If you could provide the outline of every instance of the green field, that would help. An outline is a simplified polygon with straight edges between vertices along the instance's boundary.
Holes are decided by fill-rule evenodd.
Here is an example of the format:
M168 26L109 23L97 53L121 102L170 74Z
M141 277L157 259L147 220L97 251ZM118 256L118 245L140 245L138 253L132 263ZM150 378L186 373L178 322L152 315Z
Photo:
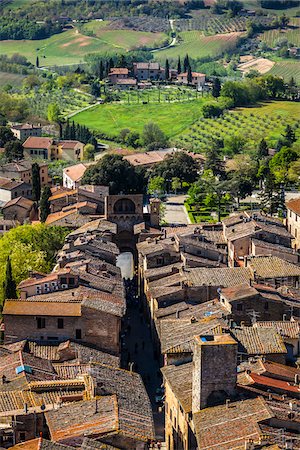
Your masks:
M26 76L12 73L2 72L0 70L0 89L4 86L8 85L15 86L20 86L25 77Z
M213 36L205 36L202 31L187 31L180 33L178 43L173 47L168 48L164 50L157 51L154 56L162 60L166 58L177 58L178 56L183 57L187 54L193 58L200 58L210 56L217 56L231 49L235 48L238 39L243 33L236 32L224 34L220 34Z
M300 103L283 101L276 101L272 102L266 102L258 106L246 108L237 108L224 114L223 117L216 119L209 119L201 118L177 137L173 144L177 146L195 150L201 152L205 152L207 146L211 141L212 137L219 139L225 139L234 135L239 135L246 139L247 143L246 149L249 150L257 146L257 142L263 138L267 138L270 145L275 146L277 141L280 137L287 123L300 126ZM300 128L297 132L299 137Z
M282 77L287 81L289 81L292 76L299 85L300 81L300 61L290 60L286 60L282 61L277 61L270 71L267 73Z
M19 53L25 56L30 62L35 63L37 54L40 59L40 66L46 66L76 64L84 61L84 56L89 53L108 53L125 52L133 48L145 45L151 41L153 43L162 41L167 37L162 33L145 33L136 31L114 30L103 30L103 37L97 37L87 36L74 29L55 35L43 40L27 40L13 41L15 40L0 41L0 54L5 54L9 56L15 53ZM149 39L152 34L153 40Z
M168 36L164 33L144 32L132 30L124 30L120 29L116 30L109 27L109 21L101 21L93 20L83 25L81 29L83 34L92 32L95 36L111 46L119 47L127 51L133 49L144 46L149 48L153 48L162 46L164 42L168 40Z
M265 42L268 46L272 47L276 45L276 41L283 39L287 39L289 43L294 44L296 46L300 46L300 18L292 18L291 21L291 26L284 30L275 29L266 31L261 35L261 40Z
M129 105L123 104L108 104L98 105L73 117L74 121L80 124L88 126L89 128L106 134L111 137L117 136L122 129L127 128L141 133L144 125L150 121L157 123L168 137L172 137L186 129L188 127L201 116L202 105L205 100L203 98L189 102L175 103L154 103L138 105L134 104Z

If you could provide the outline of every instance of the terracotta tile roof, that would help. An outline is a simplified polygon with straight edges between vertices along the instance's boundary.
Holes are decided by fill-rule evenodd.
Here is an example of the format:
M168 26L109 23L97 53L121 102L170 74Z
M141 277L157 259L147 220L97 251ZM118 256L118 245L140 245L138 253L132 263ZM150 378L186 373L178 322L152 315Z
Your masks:
M198 319L201 319L213 316L216 317L221 318L224 311L221 303L217 300L213 300L200 304L190 304L185 302L181 302L162 308L160 308L154 312L155 319L160 319L191 318L192 316Z
M129 437L147 442L148 439L153 439L154 435L154 428L151 404L147 393L140 375L136 373L103 365L91 364L91 369L90 373L97 385L96 391L98 395L107 395L115 393L117 397L119 409L119 429L121 433Z
M299 386L290 383L286 381L276 379L262 375L252 372L249 374L247 374L248 379L250 384L258 385L259 386L263 386L264 388L268 388L277 390L281 391L282 393L286 392L288 394L296 394L300 395L300 390Z
M163 161L164 158L165 157L158 152L154 151L149 151L151 152L139 153L133 154L125 156L124 157L129 163L135 166L149 165L156 164Z
M26 123L22 123L24 124L16 124L11 126L11 129L14 130L28 130L41 129L41 126L36 126L32 124Z
M257 442L262 434L257 423L270 419L274 416L265 402L262 398L256 398L230 403L229 406L224 405L208 408L193 414L193 420L195 428L198 446L199 450L230 450L238 448L245 445L245 440L252 439Z
M63 140L59 141L59 146L63 149L75 149L75 147L79 144L83 145L80 141L74 140Z
M162 353L192 353L192 344L196 335L211 334L213 330L219 328L223 325L225 326L225 323L212 315L200 320L186 319L169 319L161 320L156 323L160 341Z
M31 186L27 184L22 181L15 180L11 180L10 178L1 177L0 180L0 189L8 190L12 190L23 185L28 187Z
M186 277L187 282L192 284L190 286L203 286L207 285L223 287L228 287L245 283L248 283L252 277L251 276L251 272L246 268L192 268L187 270L183 271L183 273Z
M117 82L118 85L135 85L137 84L137 80L132 78L129 78L125 79L118 79Z
M282 338L273 328L245 327L238 328L234 328L230 330L230 334L239 342L239 353L245 353L249 355L256 355L279 354L286 354L287 351Z
M296 198L289 200L286 204L287 209L291 210L298 215L300 215L300 198Z
M63 170L64 174L66 174L72 181L76 182L80 180L83 176L88 166L87 164L80 163L75 165L67 167Z
M188 413L192 411L192 371L193 363L188 363L177 366L173 365L169 365L161 368L161 371L165 380L167 381L176 397L180 403L185 413Z
M137 69L146 70L158 70L160 69L160 65L159 63L149 62L151 63L139 62L137 63L135 63Z
M243 284L221 289L221 295L229 302L245 299L251 297L258 295L258 291L252 286L249 284L245 283Z
M277 363L259 358L254 361L250 360L243 362L240 366L240 370L247 370L257 374L266 376L272 378L279 379L284 381L288 381L294 383L295 379L295 375L300 375L300 369L282 364Z
M29 210L33 207L34 203L32 200L22 197L18 197L14 199L7 202L2 208L3 209L16 205L24 209Z
M128 75L128 68L111 68L109 74L110 75L120 75L118 74Z
M24 149L25 148L32 149L48 149L53 143L53 139L48 137L39 137L29 136L23 144Z
M48 440L43 438L36 438L31 440L20 443L12 447L11 448L10 446L11 450L75 450L75 448L70 446L68 446L51 441Z
M269 279L277 278L294 277L300 277L300 267L287 261L275 256L259 256L255 257L249 257L247 261L247 267L249 267L255 275L256 278Z
M264 321L266 322L259 321L253 326L258 327L269 328L273 328L284 338L299 339L300 333L300 323L293 321Z
M81 302L71 303L61 302L39 301L33 300L33 297L28 298L30 299L24 301L20 300L6 300L3 310L3 315L16 315L25 316L27 315L34 316L36 315L47 316L81 317Z
M196 72L192 72L192 77L202 77L205 76L203 77L207 76L203 73ZM179 74L178 73L178 77L187 77L188 75L188 73L186 72L184 72Z
M72 441L75 437L92 436L98 436L102 434L114 432L118 431L118 410L117 399L115 395L109 395L88 401L76 402L66 405L62 405L59 409L46 412L45 416L52 440L64 442Z
M71 190L60 192L54 193L49 199L50 202L58 199L66 197L73 196L77 195L77 189L73 189L75 190Z

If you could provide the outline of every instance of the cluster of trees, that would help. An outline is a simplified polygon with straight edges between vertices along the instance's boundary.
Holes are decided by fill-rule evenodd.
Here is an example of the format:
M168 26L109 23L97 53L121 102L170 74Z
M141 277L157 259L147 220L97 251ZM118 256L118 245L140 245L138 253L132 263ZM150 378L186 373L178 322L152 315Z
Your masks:
M145 175L144 171L133 167L128 161L124 160L121 155L112 154L108 154L103 156L98 162L87 169L84 175L82 182L83 184L102 185L109 186L110 194L129 193L143 193L145 186Z
M11 39L16 40L29 39L31 40L44 39L54 34L62 32L62 27L60 24L47 21L44 23L37 23L31 20L19 18L16 18L15 15L8 15L0 17L0 40L6 40Z
M177 193L177 189L182 189L195 182L198 176L198 172L199 168L195 160L189 155L187 153L178 151L173 154L167 155L164 160L153 168L150 175L148 185L148 193L156 195L160 195L166 192L174 191Z
M184 17L190 10L204 8L205 5L203 0L192 0L185 2L171 2L167 0L154 1L150 0L108 0L104 1L94 0L52 0L47 2L41 1L36 3L34 9L28 5L24 5L23 10L19 12L19 16L22 17L21 12L32 21L41 20L49 20L54 21L62 17L66 17L79 20L84 20L88 17L93 18L98 18L123 17L130 16L147 15L164 18L177 18Z
M29 61L24 57L18 54L15 54L10 57L6 55L0 55L0 70L6 72L11 73L15 73L19 74L24 75L30 74L32 71L32 67L33 67Z
M117 141L133 148L144 147L148 150L156 150L160 148L165 148L168 144L168 139L164 133L156 123L150 122L144 125L142 134L131 130L127 128L120 131L119 135L116 139Z
M211 9L214 14L222 14L226 13L231 17L238 15L238 14L243 8L243 4L241 1L235 0L217 0L213 5Z
M146 187L149 193L158 195L171 190L184 189L197 179L199 167L193 158L185 152L179 152L169 155L160 163L155 166L155 168L147 170L146 169L133 166L120 155L108 154L103 157L94 165L88 168L85 173L83 178L82 183L109 186L111 194L128 193L145 193Z
M3 121L8 120L18 122L22 121L28 116L29 112L29 108L28 103L26 99L13 96L5 92L0 92L0 122L3 123Z
M256 155L237 153L225 164L223 159L224 149L222 142L214 140L206 155L205 170L198 180L193 184L189 191L190 203L199 207L207 207L217 212L220 220L222 211L225 206L231 206L235 203L239 206L239 201L252 193L253 189L260 189L262 206L266 212L272 214L276 213L283 214L285 209L284 200L284 189L290 185L299 185L300 149L296 141L295 131L291 126L287 125L281 139L281 145L278 152L273 156L269 155L267 142L263 139L258 143Z
M271 9L286 9L298 6L300 6L300 2L297 0L260 0L260 5L262 8Z
M23 147L20 141L16 139L11 130L8 126L3 125L1 126L0 124L0 147L4 148L4 157L6 161L10 162L14 160L19 160L23 158Z
M68 119L63 129L62 138L66 140L78 140L83 143L86 144L92 144L96 149L97 147L97 140L94 135L92 131L90 130L85 126L79 124L75 124L73 120L71 124L69 120Z
M35 226L29 225L24 225L16 227L5 234L0 241L0 303L3 304L4 299L14 297L14 293L16 286L23 280L27 278L31 270L41 271L46 273L53 269L55 262L55 256L62 246L65 238L68 233L67 229L60 227L53 227L40 224Z
M223 111L232 107L243 106L248 106L262 100L271 99L287 99L292 100L297 94L296 83L292 79L289 83L285 83L281 77L266 74L268 75L249 77L240 81L226 81L221 88L219 78L213 80L213 89L212 94L217 100L206 103L203 108L204 117L218 117L222 115Z

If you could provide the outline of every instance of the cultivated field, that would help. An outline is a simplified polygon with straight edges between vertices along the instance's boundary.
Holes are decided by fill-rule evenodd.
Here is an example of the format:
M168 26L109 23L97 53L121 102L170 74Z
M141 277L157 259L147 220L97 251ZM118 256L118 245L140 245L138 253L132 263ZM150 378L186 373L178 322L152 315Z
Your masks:
M0 89L5 86L7 85L16 86L20 86L25 77L24 75L16 74L12 73L2 72L0 70Z
M119 47L127 51L133 49L140 47L147 47L154 48L162 46L168 39L168 36L164 33L145 32L126 29L127 30L119 29L112 29L108 26L111 24L107 21L98 21L94 20L84 25L81 30L83 34L92 32L95 36L105 43L115 47Z
M292 18L290 25L286 30L281 30L277 29L265 31L261 36L261 40L265 42L267 45L271 47L275 46L278 40L287 39L289 43L291 43L296 46L300 46L300 18Z
M16 41L14 40L0 41L0 54L5 54L9 56L15 53L19 53L25 56L30 62L35 63L36 56L39 56L41 66L63 65L80 63L84 61L84 56L89 53L108 53L125 52L135 47L150 45L150 41L154 44L158 38L158 44L167 37L162 33L150 33L126 30L102 30L103 36L99 37L88 36L81 33L77 30L73 29L50 37L50 38L42 40L23 40ZM149 37L154 34L152 41Z
M92 129L111 137L117 136L122 129L127 128L141 133L144 125L150 121L156 122L167 135L168 137L172 137L186 129L188 127L201 116L203 98L189 102L175 103L152 103L139 105L135 104L108 104L98 105L73 117L74 121L80 124L85 125Z
M251 71L251 70L255 70L262 74L264 74L271 70L275 63L272 61L266 58L257 58L249 56L244 58L244 59L248 58L245 62L241 62L238 66L238 68L241 72L245 74ZM241 59L242 61L242 56Z
M244 33L240 32L236 32L223 34L219 34L212 36L206 36L200 31L188 31L180 33L178 43L176 46L157 52L156 56L161 59L183 57L187 54L193 58L199 58L209 56L217 56L235 47L239 38Z
M300 61L290 60L286 60L284 61L280 61L276 62L274 66L272 68L269 73L275 75L283 77L286 81L288 81L293 77L298 84L300 83Z
M300 126L300 103L282 101L264 102L259 106L248 108L236 108L235 110L227 112L223 117L216 119L209 119L201 118L174 140L174 145L191 149L201 152L205 152L207 146L213 137L219 139L225 139L234 135L240 135L247 140L247 148L248 150L257 146L258 141L263 138L267 138L270 145L273 146L281 135L287 123ZM298 136L300 131L298 127Z

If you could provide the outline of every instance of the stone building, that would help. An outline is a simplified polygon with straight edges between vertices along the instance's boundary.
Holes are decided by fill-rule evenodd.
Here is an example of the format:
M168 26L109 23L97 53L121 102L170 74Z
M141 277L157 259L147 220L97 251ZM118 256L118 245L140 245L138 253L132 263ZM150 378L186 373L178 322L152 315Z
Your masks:
M18 197L13 199L5 204L2 208L3 216L5 220L13 220L18 222L22 224L27 221L33 221L36 216L36 207L35 203L31 200L23 197Z
M23 182L28 184L32 184L32 162L25 160L21 160L0 165L0 176L6 178L23 181ZM51 181L48 174L48 165L45 163L39 163L40 171L40 180L42 186L48 185Z
M298 249L300 249L300 199L298 198L296 199L292 199L286 203L287 210L286 221L286 225L288 230L292 235L294 240L293 241L293 248Z
M29 137L29 136L33 136L40 137L42 133L42 127L40 126L36 126L32 124L19 124L21 125L16 124L11 126L11 130L15 137L21 141L23 141Z

